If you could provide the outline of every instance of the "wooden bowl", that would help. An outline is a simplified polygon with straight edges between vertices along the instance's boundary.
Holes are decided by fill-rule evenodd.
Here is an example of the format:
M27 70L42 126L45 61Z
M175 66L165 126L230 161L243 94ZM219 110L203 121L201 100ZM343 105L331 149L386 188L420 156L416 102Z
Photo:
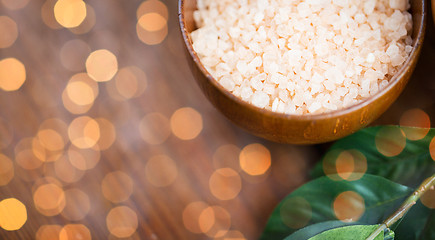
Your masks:
M201 63L199 58L193 49L190 33L196 29L193 14L196 9L196 0L179 0L179 22L186 49L187 57L191 69L196 80L203 92L216 108L220 110L224 115L238 125L255 135L277 142L299 144L311 144L332 141L349 135L366 126L377 118L395 101L406 85L417 63L424 37L426 24L427 9L425 0L411 0L411 11L413 18L413 49L410 56L398 72L390 81L388 85L376 94L357 104L346 108L326 113L318 114L297 115L278 113L256 107L240 99L222 87L210 74Z

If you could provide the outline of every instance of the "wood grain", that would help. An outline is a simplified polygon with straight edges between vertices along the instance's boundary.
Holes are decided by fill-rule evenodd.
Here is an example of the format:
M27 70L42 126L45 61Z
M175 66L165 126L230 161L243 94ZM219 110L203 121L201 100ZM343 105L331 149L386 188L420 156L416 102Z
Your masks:
M209 103L195 83L185 58L177 17L177 1L163 0L169 11L168 33L164 41L157 45L146 45L138 39L136 32L136 10L143 1L133 0L108 0L104 1L90 0L86 2L94 8L96 15L96 25L87 33L78 36L67 29L52 30L41 19L42 0L32 0L23 9L9 10L0 4L0 15L10 16L17 24L19 31L18 39L11 47L0 50L0 59L11 57L19 59L26 66L27 78L23 86L17 91L10 92L0 91L0 140L1 152L13 161L15 177L6 185L0 187L0 201L7 198L16 198L26 206L28 218L23 227L15 231L6 231L0 228L0 239L35 239L38 229L43 225L57 224L62 227L68 224L82 224L88 228L93 239L119 239L111 234L106 224L106 217L113 208L126 205L137 214L138 226L134 234L127 239L212 239L204 233L193 233L187 229L183 220L183 212L190 203L200 201L211 206L221 206L229 213L231 221L229 230L238 231L247 239L258 239L269 215L279 200L307 180L310 167L318 160L328 145L298 146L273 143L251 135L232 124ZM72 120L82 115L109 120L115 127L116 139L109 149L102 151L99 162L94 168L84 171L83 177L79 181L71 183L63 182L54 170L55 162L43 162L39 168L32 170L23 169L16 161L15 147L22 139L36 136L40 126L46 119L57 118L69 125ZM98 83L100 93L87 113L77 115L70 113L62 103L62 94L71 76L78 73L65 68L60 60L60 52L64 44L73 39L80 39L87 43L92 51L105 48L115 54L120 68L135 65L146 73L147 89L138 98L122 101L114 100L107 90L109 83ZM209 178L217 169L212 158L221 146L230 144L240 149L252 143L260 143L270 151L272 163L264 175L251 176L239 168L238 157L228 158L222 166L233 168L241 176L242 189L235 199L220 200L210 192ZM435 37L432 22L428 22L428 33L417 68L405 91L376 124L398 124L401 115L408 109L421 108L434 120L435 84L433 80L435 56ZM89 197L91 209L84 219L77 221L70 221L62 215L44 216L35 207L33 194L38 183L44 177L51 177L59 181L63 190L79 189ZM139 128L140 121L149 113L158 112L169 120L175 111L186 106L192 108L202 115L203 127L201 133L192 140L182 140L172 133L162 144L152 145L142 140ZM145 170L147 163L152 157L163 154L171 158L175 164L177 172L176 179L169 186L157 187L150 182ZM102 182L107 174L120 170L130 177L133 183L133 191L126 201L114 203L105 198L102 192ZM63 152L72 144L67 142ZM7 132L12 132L12 138L7 137Z

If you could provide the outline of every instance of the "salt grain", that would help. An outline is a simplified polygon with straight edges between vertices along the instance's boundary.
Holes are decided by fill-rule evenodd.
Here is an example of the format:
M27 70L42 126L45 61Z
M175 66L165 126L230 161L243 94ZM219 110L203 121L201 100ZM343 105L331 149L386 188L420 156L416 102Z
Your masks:
M258 107L288 114L306 114L332 111L355 104L374 94L388 85L389 81L412 52L412 15L406 10L410 8L409 0L308 0L304 1L260 0L197 0L198 10L194 12L194 20L199 28L191 33L193 47L207 70L226 89L242 99Z

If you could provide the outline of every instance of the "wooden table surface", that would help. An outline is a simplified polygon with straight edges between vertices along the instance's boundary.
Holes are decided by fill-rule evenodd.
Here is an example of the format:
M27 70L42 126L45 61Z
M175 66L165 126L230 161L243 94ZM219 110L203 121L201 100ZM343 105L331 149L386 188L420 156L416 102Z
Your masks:
M257 239L274 207L284 196L308 180L309 169L322 155L329 144L310 146L293 146L269 142L251 135L234 125L213 108L196 85L186 63L177 20L177 1L147 0L141 8L142 0L87 0L86 18L80 26L70 29L61 26L56 20L66 25L79 21L82 5L76 3L71 23L60 3L54 13L55 0L0 0L0 17L0 31L0 89L0 125L0 209L9 209L0 213L0 239L248 239ZM407 88L397 102L374 124L399 124L400 119L408 110L418 108L427 113L431 120L435 118L435 67L435 40L433 23L429 20L427 37L418 66ZM21 86L24 71L19 63L25 66L25 81ZM15 40L13 22L19 30ZM10 86L5 83L6 74Z

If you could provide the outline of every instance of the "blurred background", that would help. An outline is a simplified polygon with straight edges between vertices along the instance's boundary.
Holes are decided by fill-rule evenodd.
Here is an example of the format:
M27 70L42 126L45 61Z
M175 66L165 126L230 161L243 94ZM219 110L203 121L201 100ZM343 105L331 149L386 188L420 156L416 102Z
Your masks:
M255 239L259 237L270 213L282 198L308 180L310 167L319 160L330 144L307 146L296 146L273 143L253 136L234 125L213 108L197 87L187 66L177 19L177 1L142 0L0 0L0 239L83 239ZM433 24L429 15L427 36L418 66L408 86L395 104L375 124L399 124L409 126L430 127L435 117L435 67L435 40Z

